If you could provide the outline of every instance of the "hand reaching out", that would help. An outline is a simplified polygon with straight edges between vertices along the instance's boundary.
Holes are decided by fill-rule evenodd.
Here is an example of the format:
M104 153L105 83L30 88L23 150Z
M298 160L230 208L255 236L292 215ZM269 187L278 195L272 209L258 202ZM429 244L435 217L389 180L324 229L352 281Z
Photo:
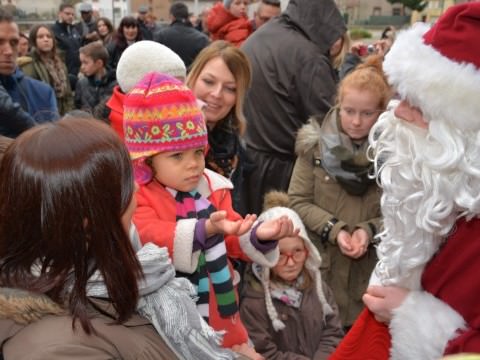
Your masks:
M251 228L253 224L256 219L256 215L246 215L245 218L234 221L227 219L227 212L224 210L218 211L212 213L209 218L206 222L205 225L207 237L217 234L235 235L239 236L244 234Z
M285 237L295 236L299 234L299 229L294 229L294 226L291 220L286 216L280 216L282 217L272 220L266 221L259 225L256 231L257 238L264 241L275 240L279 240Z
M393 286L369 286L366 293L362 297L364 303L375 315L376 320L388 324L392 317L392 311L402 304L410 291L405 288Z

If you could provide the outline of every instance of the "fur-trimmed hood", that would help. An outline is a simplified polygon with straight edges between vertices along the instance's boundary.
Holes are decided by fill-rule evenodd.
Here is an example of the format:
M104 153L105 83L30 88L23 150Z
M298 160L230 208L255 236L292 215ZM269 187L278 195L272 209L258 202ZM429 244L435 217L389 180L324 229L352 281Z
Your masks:
M19 289L3 287L4 288L0 288L0 319L8 319L20 324L26 325L39 320L47 315L62 315L66 314L66 310L45 295L31 292Z
M320 133L321 129L322 119L316 116L312 116L308 121L298 132L295 145L295 153L299 156L303 156L318 146L320 139Z

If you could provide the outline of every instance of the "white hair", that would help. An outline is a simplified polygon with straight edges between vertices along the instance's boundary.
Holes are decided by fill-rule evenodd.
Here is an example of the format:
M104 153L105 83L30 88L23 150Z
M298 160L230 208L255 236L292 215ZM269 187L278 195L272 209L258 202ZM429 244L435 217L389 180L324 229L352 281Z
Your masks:
M462 132L453 125L456 123L438 119L430 120L428 130L417 127L395 117L392 110L383 114L372 128L369 137L370 144L369 155L374 160L375 174L383 192L381 201L384 229L378 236L381 241L377 249L379 261L373 273L383 285L398 285L416 289L420 288L420 276L424 266L435 253L460 216L472 217L480 212L480 132Z

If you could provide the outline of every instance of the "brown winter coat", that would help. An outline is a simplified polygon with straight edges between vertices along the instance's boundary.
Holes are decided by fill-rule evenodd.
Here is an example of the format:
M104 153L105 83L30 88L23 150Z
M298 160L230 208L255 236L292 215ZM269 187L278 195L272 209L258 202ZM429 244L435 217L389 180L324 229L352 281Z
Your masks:
M372 229L380 230L380 190L374 181L363 196L350 195L321 167L320 126L317 118L313 118L298 133L296 144L297 159L289 186L290 205L302 218L311 239L318 248L323 259L322 270L323 278L332 289L339 308L343 326L351 326L363 307L362 296L366 289L370 275L377 261L376 252L374 246L370 245L365 255L358 259L353 259L342 254L336 243L337 234L342 228L351 233L356 228L362 228L366 230L371 241L374 235ZM320 239L320 234L327 223L333 216L339 220L330 232L328 242L322 243Z
M278 313L279 319L286 325L285 329L276 332L266 311L265 296L262 285L250 270L245 275L243 294L240 309L241 318L248 331L249 335L255 346L256 351L263 355L268 360L305 360L309 359L318 360L327 359L341 340L343 336L343 332L338 314L338 309L333 299L333 294L328 287L324 285L324 291L327 301L334 311L333 315L327 316L324 323L321 304L316 293L313 285L304 291L301 306L297 309L287 305L277 299L273 299L273 304Z
M90 310L90 316L96 335L86 335L77 321L75 331L72 330L72 318L62 309L46 297L29 293L16 289L0 288L0 342L5 360L16 359L27 359L31 360L42 359L54 360L59 359L78 359L101 360L106 359L154 360L161 359L168 360L177 358L147 320L137 315L132 316L124 325L113 324L112 308L107 302L97 299L91 299L99 311L92 306Z

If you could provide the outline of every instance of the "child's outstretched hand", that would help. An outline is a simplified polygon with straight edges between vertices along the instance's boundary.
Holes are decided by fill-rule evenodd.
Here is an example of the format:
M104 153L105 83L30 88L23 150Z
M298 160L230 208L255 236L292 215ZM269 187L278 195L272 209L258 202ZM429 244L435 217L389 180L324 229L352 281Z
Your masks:
M209 218L205 224L207 236L208 237L218 234L235 235L239 236L244 234L251 228L253 224L256 219L256 215L246 215L245 218L234 221L227 219L227 212L223 210L211 213Z
M299 234L299 229L294 229L294 226L291 220L287 216L283 216L273 220L266 221L259 225L256 231L256 235L259 240L264 241L275 240L279 240L285 237L295 236Z

